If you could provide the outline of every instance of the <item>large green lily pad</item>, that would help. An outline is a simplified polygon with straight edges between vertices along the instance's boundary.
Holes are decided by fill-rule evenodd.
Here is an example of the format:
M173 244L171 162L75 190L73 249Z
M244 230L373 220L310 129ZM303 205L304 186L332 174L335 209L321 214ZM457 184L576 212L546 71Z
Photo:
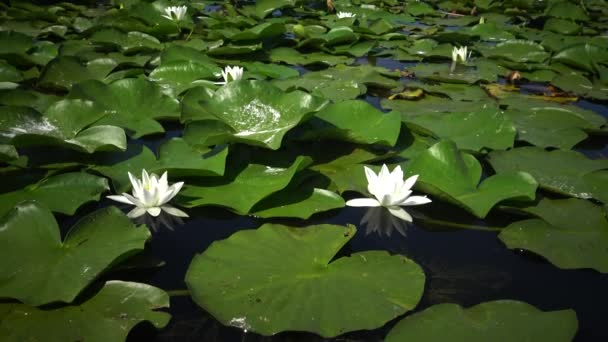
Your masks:
M52 145L64 147L87 153L92 153L99 150L124 150L126 146L126 138L124 130L115 126L100 124L98 120L107 115L91 101L71 100L61 100L50 106L44 115L28 107L6 106L0 108L0 143L10 143L16 146L43 145Z
M576 314L573 310L565 310L544 312L526 303L512 300L499 300L490 302L485 302L466 309L456 304L447 303L435 305L423 311L407 317L398 323L389 333L385 341L390 342L413 341L465 341L469 342L496 341L547 341L564 342L571 341L576 333L578 326Z
M127 173L140 174L142 169L160 175L164 170L168 172L169 178L193 176L197 177L206 176L220 176L224 174L225 164L229 149L221 148L200 150L188 145L182 138L172 138L160 146L157 159L154 153L144 146L132 146L128 152L133 153L131 158L94 167L95 170L112 179L113 188L119 193L127 191L131 184Z
M308 139L312 140L323 139L333 139L362 144L378 144L390 146L394 146L400 133L401 123L400 114L397 112L383 113L375 108L367 102L359 100L350 100L329 105L322 110L316 113L313 119L309 120L304 126L308 129L300 135L300 139Z
M201 306L224 324L267 335L289 330L314 332L325 337L331 337L355 330L377 328L394 318L414 308L420 299L424 288L424 273L416 263L402 256L390 256L386 251L366 251L332 261L335 255L355 234L355 228L326 225L292 228L280 225L267 224L255 230L240 231L225 240L213 243L206 251L194 258L186 275L186 281L195 302Z
M217 90L209 100L202 106L206 112L211 113L215 118L228 126L233 140L267 148L275 150L280 147L284 135L291 129L327 104L325 100L310 95L301 91L285 92L264 81L248 81L242 80L231 82Z
M80 304L47 310L43 310L23 304L10 303L0 304L0 333L3 338L10 341L89 341L94 342L117 341L124 341L132 328L143 321L147 321L159 329L165 327L169 321L171 315L155 310L169 307L169 296L161 289L148 285L139 283L118 281L109 281L104 284L103 288L91 298Z
M73 172L54 175L43 179L36 183L28 185L18 190L13 191L0 194L0 216L12 209L17 203L27 200L34 200L44 205L54 212L62 213L68 215L73 215L79 207L88 202L98 200L103 192L107 191L109 187L107 179L82 172ZM10 177L5 177L5 181L10 182Z
M247 214L255 204L270 195L286 187L299 169L304 168L309 162L308 158L302 157L298 157L289 168L285 168L273 167L265 165L255 164L249 164L243 170L238 170L236 175L228 175L231 179L218 184L219 180L211 180L209 184L187 184L180 193L179 198L182 205L186 207L194 207L206 205L216 205L230 208L240 214Z
M548 151L535 147L521 147L506 151L495 151L490 154L488 160L498 174L522 171L531 174L538 182L541 188L558 193L585 199L595 197L591 187L585 181L584 177L594 171L608 169L608 160L592 160L577 152L560 150Z
M439 197L462 207L478 217L484 218L494 205L502 200L515 198L533 200L536 194L537 183L528 173L516 171L491 176L485 179L480 184L481 172L481 165L472 155L459 151L453 142L445 140L433 145L426 151L420 154L408 163L405 172L407 176L418 174L419 176L416 186L425 192Z
M164 95L160 87L153 83L142 79L122 79L106 85L98 81L87 81L73 86L68 98L88 100L99 106L108 114L97 122L98 125L114 125L128 129L130 134L134 139L145 135L164 132L163 128L157 120L170 119L177 120L180 116L178 100Z
M176 61L162 64L151 72L149 76L150 80L154 81L171 88L175 94L179 94L188 89L197 85L197 81L204 80L215 80L216 78L215 74L220 72L220 68L214 64L208 63L204 64L197 61Z
M114 207L105 208L88 215L79 221L62 242L60 231L51 212L31 201L16 205L15 209L1 219L0 245L4 254L0 262L4 271L0 276L0 297L15 298L26 304L35 306L55 302L72 302L81 291L111 265L122 258L143 250L145 241L149 238L150 234L148 230L141 227L137 229L124 214Z
M608 273L608 223L603 208L586 200L580 199L569 199L553 200L544 198L536 206L519 209L538 217L512 223L500 233L499 238L511 249L519 248L529 250L541 255L558 267L566 269L592 268L604 273Z
M78 58L70 56L62 56L54 59L46 65L39 79L39 83L42 87L61 90L69 90L74 84L88 80L98 80L102 81L118 64L114 59L108 58L99 58L85 63L81 62Z
M285 47L279 47L270 51L270 59L274 62L282 62L294 65L303 65L322 64L331 66L339 64L351 64L355 59L344 56L336 56L320 52L314 52L303 54L296 49Z
M581 97L602 100L608 100L608 86L596 79L592 80L580 74L567 74L565 75L560 75L554 78L551 82L551 84L565 91Z
M455 142L459 149L475 151L480 151L484 149L506 149L512 147L514 142L516 132L513 124L509 118L500 110L493 108L484 108L476 111L446 114L440 113L431 113L424 115L408 116L403 120L409 125L411 125L425 133L430 133L440 139L449 139Z
M510 40L498 44L492 48L486 49L481 51L484 56L491 58L501 58L510 61L520 63L540 63L546 60L550 56L540 44L527 40Z
M335 67L325 70L314 72L309 72L301 77L282 80L273 82L273 84L284 90L295 89L303 89L308 91L312 94L318 96L337 102L355 98L367 92L368 87L391 89L399 88L402 83L390 77L396 77L395 73L390 73L386 69L367 65L355 66L349 66L339 65Z

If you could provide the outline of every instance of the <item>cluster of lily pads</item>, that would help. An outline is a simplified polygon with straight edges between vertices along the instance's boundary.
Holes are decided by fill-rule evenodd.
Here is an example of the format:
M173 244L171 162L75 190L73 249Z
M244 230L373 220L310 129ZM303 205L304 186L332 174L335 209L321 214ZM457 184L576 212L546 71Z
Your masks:
M96 340L124 340L133 326L144 320L161 329L169 323L169 295L162 289L138 282L98 280L144 249L151 234L144 224L138 227L130 219L171 215L187 218L192 208L211 206L269 221L257 229L239 231L194 257L185 278L192 299L222 323L268 336L284 331L307 331L329 338L351 331L377 328L415 308L424 293L425 271L411 259L383 251L364 251L333 260L358 230L354 226L320 225L296 228L274 223L275 218L305 219L349 205L375 207L363 218L376 230L386 207L397 230L404 221L424 222L425 216L400 206L443 202L482 220L500 211L520 214L497 235L507 248L531 250L562 269L588 268L608 273L608 160L605 155L590 156L577 151L585 142L600 141L608 131L605 117L580 105L608 100L608 9L601 0L512 1L282 0L234 1L115 0L102 7L63 2L41 5L20 1L0 4L0 261L0 336L7 340ZM574 310L545 312L520 301L499 300L465 308L445 302L404 317L388 334L386 341L462 339L468 341L517 340L570 341L578 330ZM65 233L59 225L72 215L81 218ZM129 205L117 207L104 197ZM411 196L412 188L426 196Z

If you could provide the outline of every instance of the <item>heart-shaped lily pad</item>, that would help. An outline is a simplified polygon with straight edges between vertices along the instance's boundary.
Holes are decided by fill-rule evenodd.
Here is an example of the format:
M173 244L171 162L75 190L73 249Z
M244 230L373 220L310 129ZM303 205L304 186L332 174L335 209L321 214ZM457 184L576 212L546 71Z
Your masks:
M205 252L195 257L186 275L186 282L195 301L223 323L265 335L272 335L282 331L290 330L314 332L325 337L331 337L355 330L377 328L394 318L414 308L420 299L423 291L425 277L421 268L414 262L402 256L390 256L386 251L366 251L332 261L336 253L355 235L355 228L325 225L296 228L267 224L255 230L239 231L226 240L213 243Z
M88 153L92 153L99 150L124 150L126 146L126 138L124 130L115 126L98 124L98 120L105 115L101 110L90 101L72 100L60 100L49 107L44 115L28 107L5 106L0 108L0 142L12 144L16 146L41 145L57 145Z
M0 335L4 338L11 341L74 341L83 340L95 342L110 341L124 341L132 327L143 321L147 321L159 329L166 326L170 318L169 314L155 310L169 307L169 296L161 289L148 285L139 283L118 281L108 281L99 292L89 299L78 305L43 310L23 304L11 303L0 304Z
M608 273L608 223L603 208L586 200L578 199L569 199L553 200L544 198L536 206L517 209L538 217L512 223L500 232L499 238L511 249L519 248L529 250L541 255L558 267L566 269L592 268L604 273Z
M183 206L188 207L194 207L206 205L217 205L226 207L232 209L238 213L243 215L248 213L254 205L266 197L286 187L299 169L303 168L309 163L309 159L299 156L289 168L280 168L257 164L249 164L236 175L229 175L232 179L227 182L223 182L218 185L219 180L210 180L211 184L187 184L180 193L179 198Z
M508 173L494 175L485 179L480 184L481 172L481 164L471 155L459 151L454 143L450 141L441 141L416 157L407 164L406 176L419 174L417 186L426 193L435 195L445 200L456 204L469 211L477 217L484 218L494 205L502 200L514 198L522 198L533 200L536 194L537 182L528 174L524 172L512 171Z
M361 144L380 144L390 146L394 146L400 133L401 124L400 114L397 112L384 113L376 109L370 104L364 101L358 100L349 100L342 102L329 105L315 114L315 116L304 125L307 130L301 134L299 138L303 139L316 140L321 138L341 140Z
M339 64L351 64L354 60L353 58L342 56L336 56L320 52L313 52L305 54L300 53L298 50L286 47L281 47L270 50L270 59L274 62L282 62L294 65L304 65L321 64L333 66Z
M145 241L149 238L150 232L144 228L137 229L124 214L114 207L105 208L88 215L79 221L70 231L65 240L61 241L60 231L51 212L33 202L26 202L16 206L16 208L1 219L0 246L4 254L0 262L3 272L0 276L0 297L15 298L24 303L35 306L55 302L71 302L91 282L112 264L124 257L143 250Z
M68 215L73 215L79 207L88 202L99 200L101 194L109 189L107 179L82 172L74 172L55 175L45 178L34 184L28 185L18 190L13 191L0 194L0 216L12 209L17 203L27 200L34 200L48 207L51 211L62 213ZM10 182L10 177L5 176L5 181ZM66 197L65 194L71 194Z
M422 129L423 133L431 133L438 138L443 139L449 139L455 142L460 149L475 151L480 151L484 149L506 149L512 147L514 142L516 132L513 123L509 119L501 110L493 108L486 108L476 111L446 114L442 113L429 113L425 115L408 116L403 120L409 125L411 125L418 129Z
M42 87L61 90L69 90L74 84L88 80L103 80L118 64L114 59L108 58L101 58L90 61L86 63L82 63L78 58L70 56L62 56L54 59L46 65L39 79L39 83Z
M202 106L204 110L228 126L233 140L276 150L280 147L284 134L325 105L326 101L301 91L285 92L265 81L248 81L242 80L231 82L217 90L209 100Z
M594 171L608 169L608 160L592 160L580 153L573 151L564 151L560 150L548 151L535 147L521 147L506 151L495 151L490 154L488 160L497 173L511 173L515 171L523 171L532 175L538 182L540 187L550 191L585 199L594 197L591 187L585 181L584 177Z
M520 63L540 63L546 60L550 55L541 45L533 41L525 40L510 40L498 44L492 48L484 49L480 52L486 57L493 58L501 58L510 61Z
M576 333L578 326L576 314L573 310L567 310L544 312L526 303L512 300L498 300L500 301L485 302L466 309L456 304L447 303L435 305L423 311L407 317L398 323L389 333L385 341L390 342L415 341L426 341L430 342L449 341L483 342L488 341L547 341L564 342L571 341Z
M131 184L127 173L139 174L143 169L160 175L163 171L168 171L170 177L203 176L220 176L224 174L225 163L228 152L228 148L218 148L214 149L198 150L189 145L180 138L174 138L169 140L160 146L158 160L154 153L144 146L131 146L127 152L134 154L131 158L117 162L110 162L107 164L94 167L95 170L112 179L112 185L116 192L122 192L127 191Z
M98 121L97 125L113 125L129 129L133 138L138 138L148 134L165 132L163 128L157 121L164 119L179 119L180 115L178 101L162 93L160 87L153 83L142 79L121 79L108 85L95 81L87 81L74 86L68 98L89 100L102 108L108 115Z

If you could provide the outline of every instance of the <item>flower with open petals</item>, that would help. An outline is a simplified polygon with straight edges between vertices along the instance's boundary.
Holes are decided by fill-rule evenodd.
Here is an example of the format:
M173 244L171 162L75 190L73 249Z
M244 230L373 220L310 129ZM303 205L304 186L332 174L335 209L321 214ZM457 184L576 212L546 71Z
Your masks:
M221 71L221 74L217 75L219 77L220 75L223 79L223 81L217 82L214 83L217 84L225 84L231 81L239 80L242 79L244 70L242 67L236 66L226 66L224 70Z
M425 204L432 201L424 196L410 196L413 191L410 190L417 180L418 175L411 176L407 180L403 181L403 172L400 166L395 167L393 171L389 172L388 167L384 164L377 176L372 169L365 167L365 172L368 182L368 190L375 198L360 198L347 201L345 205L357 207L384 207L388 209L391 214L405 221L412 222L412 217L400 206L409 206Z
M470 58L471 54L472 51L468 52L468 55L467 52L468 48L466 46L464 47L459 47L461 48L454 47L452 53L452 60L453 62L457 62L459 61L463 63L467 63L465 62Z
M143 215L147 212L150 215L156 217L163 211L171 215L181 217L189 217L186 213L178 209L167 204L181 189L184 183L179 182L169 186L167 179L167 171L160 178L155 174L149 175L146 170L142 170L142 176L141 180L135 177L129 172L128 174L133 188L132 195L125 193L119 196L114 195L106 197L115 201L137 206L126 215L131 218L136 218Z
M339 19L344 18L354 18L356 15L352 13L348 12L338 12L336 15Z
M162 16L170 20L179 21L183 20L185 17L187 11L187 7L185 6L171 6L165 8L164 11L166 14Z

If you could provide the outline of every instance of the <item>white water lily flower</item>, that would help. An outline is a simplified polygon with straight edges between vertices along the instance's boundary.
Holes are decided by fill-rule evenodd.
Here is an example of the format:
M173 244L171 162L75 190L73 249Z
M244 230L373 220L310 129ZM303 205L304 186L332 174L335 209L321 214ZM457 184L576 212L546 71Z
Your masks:
M187 11L187 7L185 6L171 6L165 8L164 11L166 14L162 16L170 20L180 21L185 18L186 13Z
M337 17L341 19L342 18L352 18L356 16L355 14L348 12L338 12L336 15Z
M452 53L452 61L454 62L458 62L459 60L463 63L467 63L465 62L470 58L472 51L468 52L468 55L467 52L468 48L466 46L464 47L459 47L461 48L454 47Z
M411 176L407 180L403 181L403 172L400 166L395 167L393 171L389 172L388 167L384 164L377 176L372 169L365 167L365 172L368 183L368 191L376 198L360 198L347 201L345 205L357 207L384 207L388 209L391 214L405 221L412 222L412 217L400 206L409 206L426 204L432 201L424 196L409 196L413 192L410 190L417 180L418 175Z
M226 66L224 70L221 71L221 74L216 75L219 77L220 75L223 79L223 81L219 82L215 82L215 84L225 84L231 81L240 80L243 76L244 70L242 67L236 66Z
M115 201L137 206L126 215L130 218L136 218L145 214L146 212L152 216L157 217L163 211L171 215L181 217L189 217L186 213L178 209L167 204L181 189L184 183L179 182L169 186L167 179L167 171L160 178L155 174L149 175L145 168L142 172L142 176L141 180L135 177L129 172L128 174L133 188L132 195L124 193L120 196L111 195L106 197Z

